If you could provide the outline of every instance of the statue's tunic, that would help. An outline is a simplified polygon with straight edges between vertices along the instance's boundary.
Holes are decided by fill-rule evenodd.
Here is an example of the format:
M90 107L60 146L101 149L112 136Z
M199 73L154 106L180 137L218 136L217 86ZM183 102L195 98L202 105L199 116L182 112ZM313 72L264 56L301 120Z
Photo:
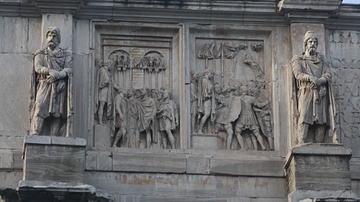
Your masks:
M38 50L35 54L35 63L34 65L35 77L37 77L33 83L35 91L36 97L35 95L33 116L45 118L49 116L60 117L66 117L67 111L67 104L66 104L68 93L67 86L67 78L69 74L71 74L72 61L72 57L70 53L62 49L57 52L53 54L49 53L47 49ZM59 73L65 77L55 81L52 83L48 83L47 80L49 75L48 72L54 70L61 72Z
M324 56L317 54L317 56L312 58L307 57L302 55L296 56L292 59L292 70L294 75L296 79L297 91L298 122L298 123L317 124L324 124L329 125L329 104L330 100L329 91L329 83L331 80L331 75L328 71L329 65L324 57ZM311 86L311 82L309 81L309 77L313 77L317 78L326 79L326 84L319 87L313 88Z

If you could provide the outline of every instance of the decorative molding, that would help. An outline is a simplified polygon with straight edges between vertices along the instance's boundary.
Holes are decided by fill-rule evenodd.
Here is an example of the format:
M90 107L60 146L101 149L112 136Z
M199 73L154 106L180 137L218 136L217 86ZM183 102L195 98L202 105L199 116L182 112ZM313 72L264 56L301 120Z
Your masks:
M279 12L284 14L290 21L295 22L304 22L308 23L315 22L322 23L331 17L338 16L339 14L339 10L341 5L341 1L335 0L324 1L308 0L280 0L277 6Z
M0 1L0 16L5 17L40 17L45 13L72 13L76 19L102 19L114 21L141 22L181 23L218 24L228 23L243 24L262 25L271 23L278 26L286 26L289 20L292 22L303 22L324 23L328 26L335 27L360 27L360 22L358 19L360 14L358 6L342 4L339 0L323 1L319 1L309 0L305 1L295 0L282 0L277 3L273 0L243 1L238 0L226 1L221 1L217 0L207 1L185 0L181 1L147 0L118 1L108 0L67 0L63 1L51 0L20 0L16 1L6 0Z

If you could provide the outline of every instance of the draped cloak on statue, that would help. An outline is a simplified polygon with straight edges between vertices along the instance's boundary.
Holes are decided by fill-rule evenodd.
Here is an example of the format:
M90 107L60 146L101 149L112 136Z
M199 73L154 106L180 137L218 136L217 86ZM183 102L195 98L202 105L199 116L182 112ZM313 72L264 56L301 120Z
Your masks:
M50 53L47 48L45 48L35 52L34 59L34 65L31 86L31 100L30 104L31 114L31 120L35 117L48 118L46 117L52 116L56 118L62 117L63 118L67 118L67 136L70 136L72 131L71 127L72 107L72 56L71 52L60 48L58 52L54 53ZM48 71L55 70L66 76L51 83L47 83L48 75Z
M324 124L332 129L330 136L335 134L335 123L334 119L335 113L334 98L332 94L331 79L331 75L329 71L330 64L323 55L317 54L315 58L311 58L304 55L294 56L292 60L292 69L296 82L295 93L296 91L296 102L295 104L297 108L297 123L306 123L311 125L316 124ZM316 88L311 88L311 82L305 78L309 76L319 78L326 79L327 83L326 84Z

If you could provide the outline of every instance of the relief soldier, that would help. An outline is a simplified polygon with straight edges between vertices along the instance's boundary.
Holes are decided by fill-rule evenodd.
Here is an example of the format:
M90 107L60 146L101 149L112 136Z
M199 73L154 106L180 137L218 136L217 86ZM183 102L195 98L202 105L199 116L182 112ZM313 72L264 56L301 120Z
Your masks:
M217 134L220 130L225 130L227 133L226 149L230 149L231 144L233 136L233 131L232 124L229 120L228 118L229 112L229 96L226 96L227 92L221 88L220 84L216 83L214 86L215 96L216 105L215 120L216 126L215 124L216 129L215 133Z
M176 103L172 100L171 99L171 94L169 90L165 90L163 93L163 99L159 106L158 110L157 111L157 115L159 122L160 131L162 132L162 139L161 137L163 148L166 149L167 147L167 142L171 143L170 144L171 149L175 149L175 139L172 130L175 130L178 125L178 114L177 107Z
M258 150L258 142L260 145L262 150L266 149L263 138L260 132L260 128L259 121L256 116L255 112L255 108L262 108L268 104L268 102L261 103L254 97L250 95L247 86L241 86L237 91L237 96L232 100L229 117L229 121L235 120L236 116L235 130L235 134L242 150L245 150L245 145L243 136L245 131L250 132L250 137L252 141L253 147L256 150Z

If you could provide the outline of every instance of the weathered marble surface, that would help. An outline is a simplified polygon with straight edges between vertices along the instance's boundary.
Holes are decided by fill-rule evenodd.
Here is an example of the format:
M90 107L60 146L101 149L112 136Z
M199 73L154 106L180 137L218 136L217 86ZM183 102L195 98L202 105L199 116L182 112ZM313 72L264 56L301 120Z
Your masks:
M53 137L33 136L26 136L24 140L24 166L23 170L24 174L23 180L51 181L68 182L75 182L82 183L84 179L85 159L85 150L86 142L84 139L76 138Z
M0 108L0 148L6 151L0 151L0 167L1 185L8 181L11 187L22 174L18 172L22 168L21 157L22 137L27 134L28 122L28 76L31 64L31 53L40 48L42 24L46 27L53 23L58 23L68 31L68 38L63 41L69 49L73 49L74 60L75 94L74 134L87 139L89 143L89 150L86 154L86 174L87 180L113 190L117 201L135 202L144 201L178 201L275 202L286 202L285 180L282 167L283 159L292 146L290 139L293 112L288 109L292 98L288 89L289 64L292 54L301 52L302 46L294 42L301 39L305 30L321 31L320 36L323 45L318 49L329 57L336 56L333 63L336 82L335 87L339 89L337 101L340 109L337 119L342 141L347 148L352 148L355 157L350 162L352 191L359 193L359 154L357 126L357 82L357 58L359 47L357 43L358 8L354 6L341 6L341 10L335 10L340 1L315 1L317 10L314 15L302 11L301 8L312 8L310 1L289 0L281 1L242 1L234 6L234 1L210 2L190 1L156 1L138 0L123 4L119 2L105 2L90 0L80 7L73 5L81 1L72 2L69 6L76 11L72 18L62 14L50 14L56 9L69 10L60 8L66 4L61 1L42 1L38 4L27 0L15 2L0 1L1 16L8 15L17 17L1 17L0 43L1 81L0 91L3 96ZM199 47L207 40L244 40L264 42L264 65L266 65L272 90L270 94L274 121L274 151L245 152L239 151L227 153L223 151L226 143L216 136L210 136L205 144L197 135L191 135L190 109L180 108L181 128L176 132L177 142L176 148L187 149L180 153L158 154L156 148L149 153L143 154L139 151L111 149L107 146L98 146L94 137L94 119L93 100L95 71L93 67L95 60L104 53L97 50L100 40L97 31L112 35L151 37L161 39L174 37L172 41L174 50L170 55L174 63L173 69L177 64L180 70L172 73L174 90L180 107L189 106L190 92L191 68L193 64L204 65L204 59L193 61ZM138 168L142 163L138 162L121 165L124 160L131 159L133 154L139 162L142 156L157 160L156 155L166 158L166 162L158 165L144 161L154 173L150 174ZM228 183L226 191L219 187L218 198L208 199L216 190L213 185L205 193L206 180L195 180L191 178L214 178L218 180L208 180L209 184L220 181ZM233 192L232 179L237 184L240 178L249 188L242 194L237 188ZM156 176L172 180L168 183L151 184L151 176ZM117 184L121 172L128 179L138 175L146 177ZM195 183L184 183L177 187L173 186L172 175L185 181L190 179ZM278 13L276 9L277 3L289 3ZM145 182L150 184L140 186L146 196L138 193L138 183ZM117 193L120 187L131 191L131 194ZM250 180L261 174L265 175L263 180L255 181ZM54 8L45 5L52 2L61 6ZM131 168L136 168L139 173L129 173ZM257 189L261 185L273 188L265 189ZM249 36L244 38L238 37L239 33ZM113 172L115 161L118 171ZM111 175L110 185L105 184ZM171 154L177 157L171 162ZM179 168L170 164L175 161ZM151 195L153 190L160 195ZM186 192L184 199L179 195ZM336 191L337 197L342 195ZM347 38L349 33L352 39Z
M359 118L360 118L359 111L359 85L358 80L360 73L360 60L359 56L360 52L359 46L360 42L360 32L351 30L328 29L327 31L329 48L330 61L333 67L333 87L335 91L335 97L337 104L337 109L338 113L336 117L336 123L338 130L340 141L344 146L352 149L354 157L360 157L360 151L358 146L360 143L360 136L359 129L360 125Z
M357 195L352 192L350 166L351 150L345 148L341 145L337 144L312 144L311 143L297 146L293 148L286 161L285 167L287 178L287 184L289 191L289 201L294 202L306 198L327 196L327 194L331 194L331 196L345 196L354 197Z
M54 200L62 202L76 202L80 201L89 202L93 202L97 201L106 202L113 201L112 197L103 192L96 190L95 186L80 183L68 182L45 181L29 180L21 180L17 190L21 202L22 201L34 202L39 201L54 201Z
M235 151L229 152L215 152L209 153L205 151L194 150L184 151L186 150L163 151L159 150L155 151L148 151L122 148L110 151L104 151L104 147L103 150L96 151L96 150L86 152L86 170L91 171L112 171L131 172L131 171L144 173L148 172L157 173L197 174L225 175L242 176L257 176L284 177L283 166L283 160L275 155L266 155L266 151L260 152L264 155L260 157L256 151L245 152L240 155Z
M91 184L97 183L97 188L106 190L110 193L114 194L117 200L122 202L128 200L136 202L142 201L146 202L155 201L183 201L187 202L192 200L199 201L225 201L223 202L242 201L246 202L255 201L266 201L270 202L281 201L286 201L286 191L281 184L285 183L284 178L242 177L218 176L195 175L163 174L118 173L101 172L89 172L85 174L86 183ZM137 195L141 189L142 196Z

